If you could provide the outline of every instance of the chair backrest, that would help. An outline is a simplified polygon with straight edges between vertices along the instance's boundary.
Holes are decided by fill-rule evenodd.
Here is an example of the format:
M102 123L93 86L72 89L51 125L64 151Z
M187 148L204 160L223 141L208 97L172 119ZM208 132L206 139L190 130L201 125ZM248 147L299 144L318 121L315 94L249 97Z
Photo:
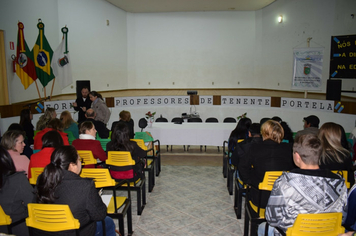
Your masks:
M0 204L0 224L1 226L5 225L9 225L13 222L12 221L11 217L4 212L2 207L1 206Z
M218 123L219 122L217 118L213 117L209 117L211 118L208 118L204 121L207 123Z
M223 123L236 123L237 122L235 118L231 117L226 117L223 121Z
M112 131L109 131L109 135L108 139L111 139Z
M145 128L147 127L147 120L144 118L142 118L140 119L138 124L141 129L141 131Z
M92 178L94 181L96 189L97 188L101 188L106 187L115 186L115 180L111 178L111 176L108 169L104 168L83 168L80 175L83 178Z
M72 132L67 130L68 131L63 131L66 133L67 133L69 144L71 145L74 140L76 139L73 134Z
M36 185L38 176L44 171L44 168L42 167L34 167L30 169L31 173L31 179L30 177L29 181L31 185Z
M307 236L321 235L324 236L333 236L338 235L345 232L345 230L342 226L342 213L338 212L333 213L326 213L304 214L298 214L293 226L287 229L286 234L288 236L300 235Z
M155 122L168 122L168 119L163 117L160 117L156 119Z
M176 117L172 119L171 122L176 123L176 122L179 123L183 123L184 121L184 119L180 117Z
M33 154L37 153L42 150L40 149L34 149L33 152Z
M98 138L95 140L99 141L104 151L106 151L106 147L107 143L111 141L111 139L104 139Z
M345 182L345 187L346 185L347 189L350 189L352 187L349 181L348 180L348 171L344 170L340 171L342 170L332 170L333 173L341 175L344 178Z
M202 122L202 119L198 117L193 117L195 118L190 118L189 117L188 122L193 122L198 123Z
M97 160L95 159L91 150L77 150L78 154L82 159L82 164L85 165L93 165L97 164Z
M73 217L72 213L68 205L62 204L46 204L28 203L28 218L26 218L26 226L30 227L45 231L51 232L55 232L69 230L74 230L79 229L80 225L79 221Z
M146 142L150 142L154 141L153 137L152 137L148 134L146 133L148 132L135 132L135 139L143 139L145 143Z
M108 154L108 159L106 160L106 164L116 166L131 166L135 165L135 161L132 159L131 154L129 151L109 151Z
M146 151L147 150L147 146L145 144L143 139L130 139L131 141L135 141L140 148Z
M272 191L273 186L275 181L278 177L282 175L283 171L266 171L264 177L263 181L260 183L259 184L259 189L262 190L268 191Z

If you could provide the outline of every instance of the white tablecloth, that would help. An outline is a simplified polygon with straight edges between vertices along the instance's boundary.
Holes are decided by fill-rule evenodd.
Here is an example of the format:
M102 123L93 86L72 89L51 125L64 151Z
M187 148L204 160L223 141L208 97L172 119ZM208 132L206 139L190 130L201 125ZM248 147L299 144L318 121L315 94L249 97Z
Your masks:
M151 128L147 127L143 130L150 132L154 139L159 139L161 145L201 145L218 146L222 146L224 141L228 139L232 130L236 127L236 123L184 123L180 124L168 123L154 122Z

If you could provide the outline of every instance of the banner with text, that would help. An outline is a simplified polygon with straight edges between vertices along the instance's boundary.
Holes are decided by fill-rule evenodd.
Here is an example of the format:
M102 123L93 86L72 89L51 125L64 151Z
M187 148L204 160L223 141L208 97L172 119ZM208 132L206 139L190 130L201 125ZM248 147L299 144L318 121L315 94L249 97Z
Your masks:
M208 105L213 105L213 96L199 96L199 105L206 105L210 106Z
M62 100L60 101L54 101L44 102L44 107L45 109L49 107L53 108L58 112L66 111L67 110L71 112L75 112L74 107L73 109L72 102L73 104L74 100Z
M266 107L270 107L271 105L271 97L262 97L242 96L221 96L221 104L222 106L226 105L233 106L249 106Z
M313 90L322 90L321 86L322 82L322 74L323 54L324 48L296 48L293 50L294 60L293 76L292 83L292 89Z
M190 96L146 96L144 97L115 97L114 100L115 107L126 107L145 106L179 106L190 105Z
M321 111L330 112L334 112L334 101L326 100L314 100L310 99L292 98L281 98L281 108L288 108L293 109L308 110Z

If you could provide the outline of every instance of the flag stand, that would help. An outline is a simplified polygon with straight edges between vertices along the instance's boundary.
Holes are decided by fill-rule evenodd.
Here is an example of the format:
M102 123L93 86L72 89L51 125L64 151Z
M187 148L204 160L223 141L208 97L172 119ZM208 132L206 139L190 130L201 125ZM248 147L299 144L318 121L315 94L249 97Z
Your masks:
M55 77L53 80L51 92L50 97L50 101L53 93L53 90L55 82L55 78L56 79Z
M42 99L42 97L41 97L39 89L37 84L37 80L35 80L35 82L38 94L40 99Z

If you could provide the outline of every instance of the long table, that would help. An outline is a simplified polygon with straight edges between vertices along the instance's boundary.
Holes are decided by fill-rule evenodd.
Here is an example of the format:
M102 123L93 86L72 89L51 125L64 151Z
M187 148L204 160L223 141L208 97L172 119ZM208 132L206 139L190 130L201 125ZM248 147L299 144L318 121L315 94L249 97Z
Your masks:
M232 130L236 127L236 123L184 123L180 124L156 122L152 124L152 127L146 127L144 131L147 131L151 133L154 139L159 139L161 145L197 145L218 146L222 146L224 140L228 140L229 137Z

